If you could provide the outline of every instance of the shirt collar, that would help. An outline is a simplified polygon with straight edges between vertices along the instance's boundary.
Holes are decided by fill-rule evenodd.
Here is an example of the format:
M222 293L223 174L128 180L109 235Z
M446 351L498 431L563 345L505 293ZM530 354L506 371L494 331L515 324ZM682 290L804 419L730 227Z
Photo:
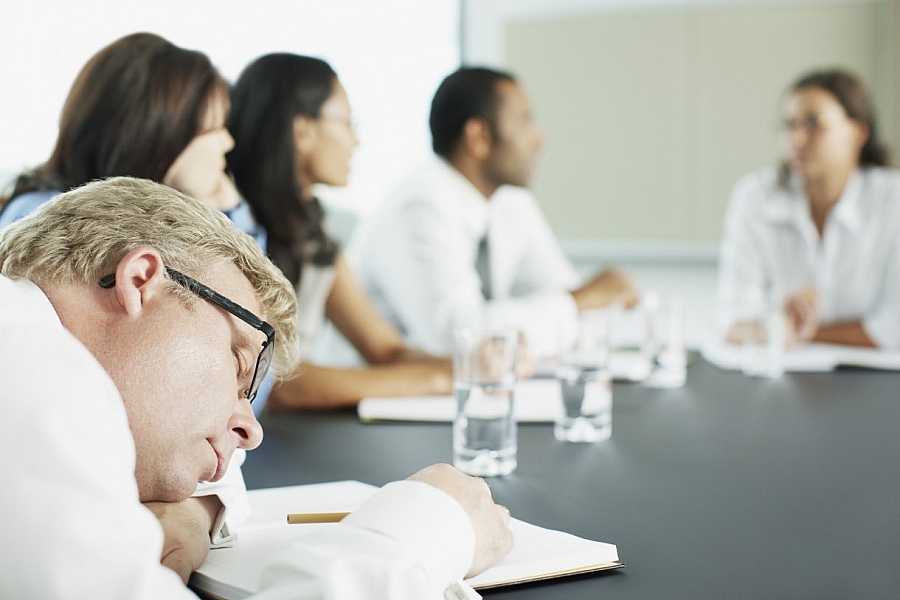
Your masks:
M862 226L863 220L862 192L864 185L864 178L859 170L855 170L851 176L839 200L833 209L832 217L836 223L840 224L851 231L856 231Z
M466 229L475 237L479 238L485 234L490 220L493 202L487 200L468 179L444 158L438 156L438 162L446 173L453 187L452 193L458 198L460 205Z
M762 210L764 217L772 223L799 223L811 220L803 183L797 176L791 175L786 185L777 185L775 193L768 198ZM851 230L857 230L863 222L861 202L864 178L861 172L857 168L851 175L838 202L833 209L832 216L835 222Z
M792 174L785 183L779 181L775 184L773 193L765 198L765 203L761 209L763 217L767 220L774 223L788 223L793 222L802 217L804 211L808 213L805 191L801 180Z
M2 299L3 312L9 317L16 321L33 320L43 323L52 322L62 327L61 321L49 299L40 287L26 278L13 279L0 274L0 295Z

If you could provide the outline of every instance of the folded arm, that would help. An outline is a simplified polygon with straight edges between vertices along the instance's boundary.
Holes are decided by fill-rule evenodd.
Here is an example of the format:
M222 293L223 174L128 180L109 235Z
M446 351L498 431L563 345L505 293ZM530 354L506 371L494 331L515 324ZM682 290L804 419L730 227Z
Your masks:
M440 364L428 362L411 362L355 368L331 368L303 362L291 378L275 386L270 395L267 406L271 410L282 410L294 408L325 409L353 406L365 397L418 396L449 394L452 390L452 366L448 360Z
M873 348L878 347L876 343L871 339L863 326L862 322L857 320L848 322L827 324L829 325L820 325L812 340L816 342L848 345Z
M388 484L337 525L312 531L272 559L262 577L262 590L254 598L261 600L301 599L388 598L395 600L442 600L447 587L467 575L473 575L494 564L512 549L513 539L508 527L509 512L494 503L484 481L466 476L447 465L434 465L422 470L407 481Z
M159 519L164 531L164 541L161 564L175 571L186 584L191 573L201 565L209 552L210 538L210 530L222 505L217 496L192 497L180 502L149 502L144 504Z

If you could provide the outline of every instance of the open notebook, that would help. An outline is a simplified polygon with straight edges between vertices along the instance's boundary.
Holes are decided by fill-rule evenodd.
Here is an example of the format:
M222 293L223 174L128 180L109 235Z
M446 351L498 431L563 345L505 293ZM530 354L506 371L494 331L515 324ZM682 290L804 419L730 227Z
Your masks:
M211 549L206 562L191 576L190 587L208 596L228 600L246 598L258 589L259 580L267 558L314 527L334 527L334 524L287 525L285 516L290 513L351 511L376 491L376 487L354 481L342 481L330 483L249 491L252 518L240 530L234 548ZM514 519L511 525L517 543L510 554L489 570L468 581L476 590L622 567L615 545L587 540L566 533L542 528Z

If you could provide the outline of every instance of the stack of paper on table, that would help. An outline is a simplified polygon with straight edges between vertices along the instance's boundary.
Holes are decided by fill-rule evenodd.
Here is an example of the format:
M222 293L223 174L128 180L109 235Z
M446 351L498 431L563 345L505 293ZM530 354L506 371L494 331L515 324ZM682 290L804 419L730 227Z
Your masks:
M457 410L457 403L454 396L441 396L410 397L392 398L365 398L358 405L358 416L363 422L383 421L450 422L454 420ZM516 383L515 402L516 419L520 422L553 422L558 414L562 413L561 391L558 382L553 379L531 379Z
M358 405L359 420L366 422L387 421L452 422L456 416L457 404L453 395L438 396L396 397L364 398ZM516 387L515 404L516 418L518 422L552 423L562 412L560 385L552 378L552 369L539 369L540 378L519 381ZM623 381L639 381L647 377L650 371L650 365L646 358L637 351L614 352L609 363L612 379Z
M615 381L633 382L642 381L647 378L651 370L651 363L647 356L638 349L616 349L610 355L608 367L610 377ZM538 365L535 376L541 378L552 378L556 367L553 363L545 365Z
M195 591L226 600L245 598L258 590L259 580L268 558L315 527L334 527L334 524L287 525L286 514L297 513L350 511L376 491L376 487L354 481L343 481L330 483L249 491L252 518L239 531L234 547L211 550L205 562L191 577L190 585ZM512 552L499 563L479 576L467 580L475 589L482 589L621 567L615 545L592 541L557 531L542 528L514 519L510 523L517 542Z
M783 356L784 371L793 372L824 372L831 371L841 366L889 370L900 370L900 353L880 351L880 350L828 344L811 343L802 345L786 351ZM741 370L748 356L742 346L729 344L722 342L709 342L702 349L702 355L709 362L723 369L734 370Z

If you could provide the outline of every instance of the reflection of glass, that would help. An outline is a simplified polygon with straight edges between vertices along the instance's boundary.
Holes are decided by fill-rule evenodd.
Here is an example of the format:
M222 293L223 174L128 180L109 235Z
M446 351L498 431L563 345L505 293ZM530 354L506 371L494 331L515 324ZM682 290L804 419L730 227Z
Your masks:
M674 297L663 303L656 294L652 294L652 301L645 300L648 338L645 348L645 352L652 365L651 373L644 382L646 386L656 388L675 388L683 386L686 381L687 356L684 341L684 310L680 297Z
M554 426L554 435L558 440L573 442L599 442L610 438L612 429L612 387L608 369L609 359L609 329L610 317L608 311L586 311L580 315L575 340L570 344L562 343L559 354L559 364L555 371L555 376L560 385L563 409Z
M658 315L660 308L660 299L658 294L651 291L643 294L641 305L644 321L644 338L642 341L641 349L642 353L652 365L659 350L661 333L659 330Z
M784 351L786 340L786 324L783 309L783 296L777 289L754 285L746 288L743 293L738 313L738 320L733 337L743 347L742 367L743 373L748 376L767 377L772 378L781 376L784 372Z
M512 329L492 330L488 328L466 327L455 331L454 374L454 386L458 409L453 428L453 448L454 466L471 475L485 476L504 475L511 473L517 465L517 435L514 408L515 369L518 345L518 332Z

